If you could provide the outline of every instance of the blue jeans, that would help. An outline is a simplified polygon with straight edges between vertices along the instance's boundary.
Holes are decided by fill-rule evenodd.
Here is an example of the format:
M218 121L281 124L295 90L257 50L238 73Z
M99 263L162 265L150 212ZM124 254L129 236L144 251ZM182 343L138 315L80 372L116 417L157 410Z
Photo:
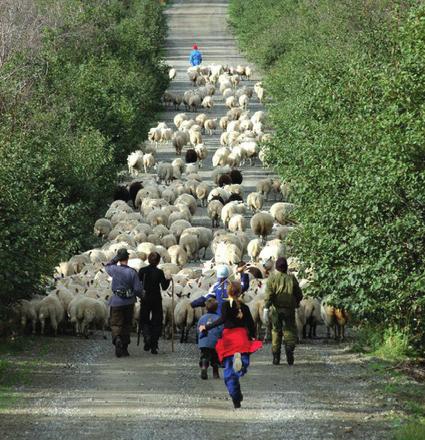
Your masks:
M250 359L248 353L242 353L241 356L242 364L242 368L239 372L235 372L233 368L233 356L228 356L223 359L224 365L224 381L230 396L236 400L240 400L241 393L239 379L246 374L249 364Z

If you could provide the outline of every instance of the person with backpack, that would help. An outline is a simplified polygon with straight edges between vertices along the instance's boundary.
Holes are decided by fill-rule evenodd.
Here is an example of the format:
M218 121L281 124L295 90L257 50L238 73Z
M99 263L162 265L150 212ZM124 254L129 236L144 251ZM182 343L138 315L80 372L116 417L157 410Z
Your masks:
M192 50L189 57L189 61L192 66L195 67L201 64L202 62L202 54L199 50L197 44L194 44L192 48Z
M139 280L137 273L134 269L128 266L129 255L126 248L122 248L118 250L117 254L105 267L106 272L112 277L112 289L113 295L109 298L110 314L110 323L112 335L112 341L115 346L115 353L117 357L124 357L129 356L128 347L130 343L130 334L132 325L134 305L136 301L136 296L142 297L143 287Z
M298 307L303 297L301 289L295 276L287 273L288 267L287 261L285 257L280 257L276 260L275 267L275 271L271 273L268 279L266 287L263 320L267 326L269 319L269 312L270 310L272 329L272 342L273 364L280 365L282 338L284 338L285 352L288 365L293 365L294 361L294 352L297 340L297 333L295 317L295 311Z

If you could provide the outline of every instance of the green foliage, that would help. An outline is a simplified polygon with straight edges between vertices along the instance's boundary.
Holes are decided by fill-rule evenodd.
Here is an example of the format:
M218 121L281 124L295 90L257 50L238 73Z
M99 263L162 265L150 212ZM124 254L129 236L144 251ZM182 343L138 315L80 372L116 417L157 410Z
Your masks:
M425 421L419 422L421 421L412 421L406 425L401 427L397 432L394 438L396 440L421 440L425 438Z
M312 288L317 296L329 295L334 304L346 307L363 322L397 329L419 348L425 347L425 263L425 148L423 140L425 135L425 63L425 7L415 0L309 1L231 0L230 21L242 46L253 60L266 70L265 85L270 101L268 105L276 136L268 148L268 160L284 179L293 183L297 219L301 226L293 237L295 251L307 267L314 267L315 279Z
M169 83L161 54L166 32L166 23L159 3L148 0L98 0L87 2L71 0L64 5L56 0L39 0L39 14L56 9L61 12L52 25L43 30L42 45L36 50L15 52L0 69L0 257L3 262L0 272L0 312L16 299L30 295L41 288L43 274L50 274L57 262L93 245L92 228L95 217L102 212L116 182L116 175L128 153L143 139L156 116L161 95Z

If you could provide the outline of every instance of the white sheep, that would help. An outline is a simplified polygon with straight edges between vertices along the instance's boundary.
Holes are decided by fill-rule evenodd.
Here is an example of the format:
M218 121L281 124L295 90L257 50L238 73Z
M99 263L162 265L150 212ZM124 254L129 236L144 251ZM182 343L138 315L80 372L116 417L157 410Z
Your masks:
M280 202L273 204L270 209L270 213L274 218L276 222L282 225L284 225L288 223L290 223L291 219L290 215L294 208L294 205L290 203L283 202Z
M212 221L212 228L219 227L220 217L221 219L221 213L223 208L223 204L218 200L211 200L208 204L208 209L207 207L209 217Z
M260 211L262 208L264 202L264 198L262 194L258 192L254 192L249 194L247 198L247 202L248 208L250 208L254 213Z
M253 239L248 243L247 250L248 255L253 261L257 261L259 256L262 249L262 241L259 239Z
M268 213L263 211L262 212L256 213L251 219L250 225L252 230L254 234L261 237L264 242L266 238L272 231L274 220L272 216Z
M265 198L267 201L270 191L271 193L273 181L271 178L267 178L259 181L256 185L257 192L261 193Z
M221 214L221 219L223 222L225 229L227 229L230 220L234 215L239 214L244 215L246 211L245 205L242 202L236 201L232 202L230 202L225 205L222 209Z
M143 167L143 152L139 150L133 152L127 157L127 161L129 172L131 176L136 176L142 171Z
M101 218L97 220L96 221L94 225L94 234L100 237L105 238L109 235L113 227L111 221L105 218Z
M41 326L41 334L45 334L45 327L46 321L48 319L56 337L58 331L58 327L62 322L65 316L63 307L58 297L55 293L51 293L40 301L38 318L40 322Z
M246 227L244 216L240 214L236 214L231 217L228 223L228 227L229 231L234 232L238 231L242 232L245 231Z

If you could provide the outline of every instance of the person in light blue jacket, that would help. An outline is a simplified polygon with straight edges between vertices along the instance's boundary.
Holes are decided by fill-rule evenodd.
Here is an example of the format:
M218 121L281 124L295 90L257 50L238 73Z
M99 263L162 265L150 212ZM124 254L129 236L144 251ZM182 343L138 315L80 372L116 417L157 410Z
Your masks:
M201 378L204 380L208 379L208 375L207 371L209 366L211 365L213 372L213 378L219 379L219 359L215 347L218 340L222 336L223 326L216 327L206 334L199 334L199 326L201 325L205 326L212 323L220 317L217 313L218 303L215 298L209 298L205 304L207 311L199 320L197 329L198 335L198 346L200 350L200 360L199 364L201 369Z
M192 48L193 49L190 54L189 59L190 64L193 66L197 66L201 64L202 62L202 55L198 48L197 44L194 44Z

